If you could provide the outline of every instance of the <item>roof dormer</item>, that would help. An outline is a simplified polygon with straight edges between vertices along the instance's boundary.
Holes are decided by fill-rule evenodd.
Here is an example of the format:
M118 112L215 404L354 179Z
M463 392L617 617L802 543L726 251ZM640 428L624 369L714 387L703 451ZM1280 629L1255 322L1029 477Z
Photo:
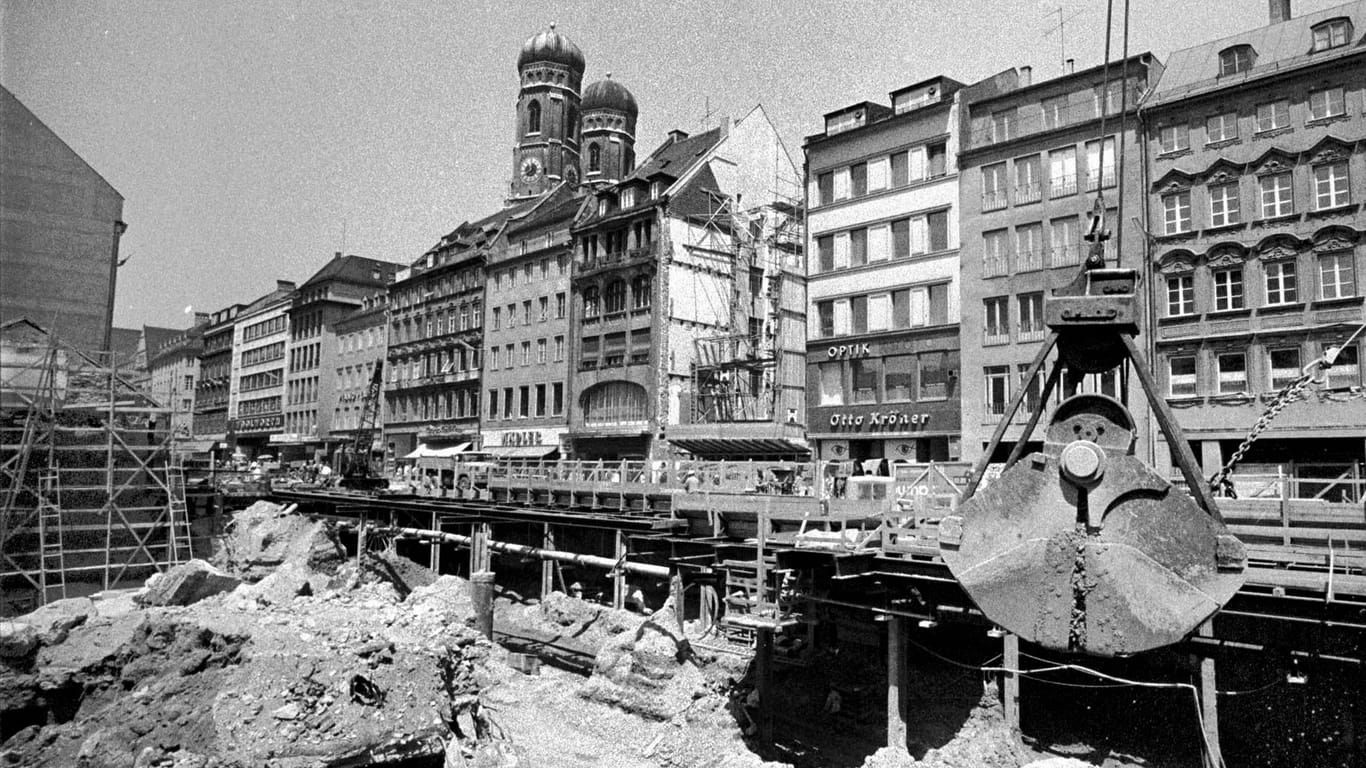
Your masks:
M1254 66L1257 52L1248 44L1239 44L1228 47L1219 53L1219 76L1224 77L1248 71Z

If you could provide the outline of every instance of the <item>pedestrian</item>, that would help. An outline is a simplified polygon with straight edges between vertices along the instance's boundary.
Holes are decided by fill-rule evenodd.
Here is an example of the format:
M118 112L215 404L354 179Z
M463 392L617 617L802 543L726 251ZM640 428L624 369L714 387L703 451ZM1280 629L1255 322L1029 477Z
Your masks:
M836 688L832 686L829 689L823 705L823 711L828 714L834 715L840 712L842 705L842 697Z

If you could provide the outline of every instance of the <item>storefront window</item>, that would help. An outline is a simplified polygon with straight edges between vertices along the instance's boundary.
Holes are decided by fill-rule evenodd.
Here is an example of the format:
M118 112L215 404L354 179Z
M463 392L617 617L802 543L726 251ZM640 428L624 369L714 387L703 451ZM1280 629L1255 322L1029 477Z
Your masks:
M873 403L878 402L878 388L881 375L881 359L862 359L852 361L852 379L855 403Z
M918 354L919 383L917 400L942 400L948 398L951 384L951 379L957 375L957 354L939 351Z
M885 398L888 402L912 400L913 374L917 359L912 355L888 356L885 360Z
M820 388L820 405L844 405L842 374L843 364L838 362L827 362L819 365Z

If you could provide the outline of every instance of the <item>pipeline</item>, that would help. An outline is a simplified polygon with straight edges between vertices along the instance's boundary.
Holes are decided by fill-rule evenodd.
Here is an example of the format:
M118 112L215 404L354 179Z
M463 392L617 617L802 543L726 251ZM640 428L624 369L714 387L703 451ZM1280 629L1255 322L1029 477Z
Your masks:
M542 548L500 541L489 540L484 543L491 550L528 557L611 570L617 570L638 575L662 579L670 578L670 568L663 566L615 560L611 558ZM435 530L401 527L372 526L372 530L381 530L400 536L431 540L436 539L462 546L470 546L473 539L469 536Z

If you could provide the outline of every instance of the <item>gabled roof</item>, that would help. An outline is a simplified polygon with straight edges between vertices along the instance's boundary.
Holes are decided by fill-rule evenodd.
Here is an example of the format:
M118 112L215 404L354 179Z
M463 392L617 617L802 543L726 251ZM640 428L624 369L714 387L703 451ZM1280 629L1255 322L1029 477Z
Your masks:
M143 348L149 358L157 353L165 344L173 339L183 331L178 329L150 326L144 325L142 329Z
M286 289L278 286L277 288L259 298L245 306L238 314L238 318L243 318L263 310L272 305L288 298L294 291L294 289Z
M380 285L390 281L401 265L375 259L353 255L347 255L331 259L302 285L307 286L334 279L343 282L361 284L373 284ZM379 278L374 276L378 270Z
M1349 3L1204 43L1171 53L1160 79L1153 88L1147 104L1155 105L1227 88L1237 88L1252 80L1360 53L1366 49L1366 38L1361 34L1366 25L1366 0ZM1357 39L1342 47L1314 52L1312 28L1321 22L1345 16L1352 21ZM1232 75L1219 77L1219 53L1240 45L1251 46L1255 58L1251 69Z
M722 129L717 127L697 135L674 141L669 141L658 148L622 182L638 179L647 180L657 173L663 173L678 179L723 138Z
M548 224L572 219L587 197L587 193L580 188L562 182L541 198L530 208L524 212L509 219L507 229L509 235L515 233L533 229Z
M9 90L0 85L0 114L4 115L5 121L14 120L30 124L29 126L47 134L73 158L91 172L105 187L122 201L124 199L121 193L62 138L39 118Z

